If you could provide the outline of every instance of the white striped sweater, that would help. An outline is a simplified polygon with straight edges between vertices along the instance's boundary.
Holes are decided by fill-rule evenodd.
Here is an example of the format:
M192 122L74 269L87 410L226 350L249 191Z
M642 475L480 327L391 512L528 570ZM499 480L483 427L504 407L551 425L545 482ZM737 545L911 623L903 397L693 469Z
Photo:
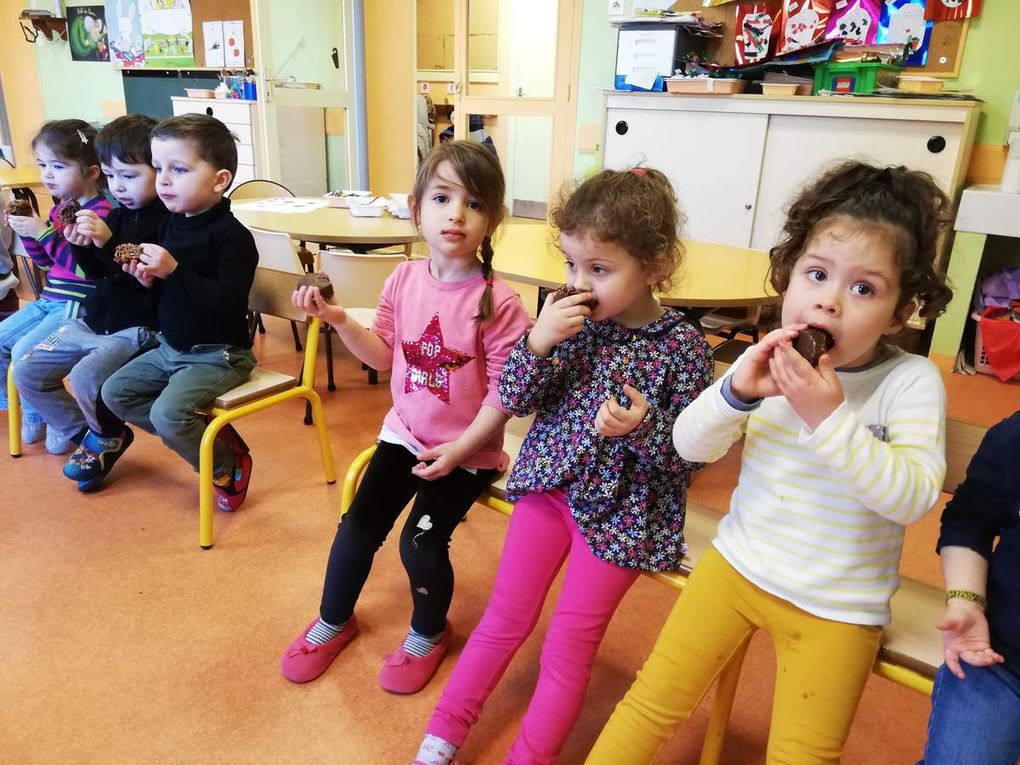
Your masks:
M899 585L898 569L905 525L922 518L937 501L944 476L945 391L937 368L925 358L889 348L876 364L851 371L837 370L846 400L812 433L781 396L766 399L754 410L739 410L725 400L720 379L679 415L672 434L679 456L691 462L712 462L723 456L742 433L746 433L739 481L713 544L736 570L758 587L818 617L855 624L884 625L890 620L889 600Z

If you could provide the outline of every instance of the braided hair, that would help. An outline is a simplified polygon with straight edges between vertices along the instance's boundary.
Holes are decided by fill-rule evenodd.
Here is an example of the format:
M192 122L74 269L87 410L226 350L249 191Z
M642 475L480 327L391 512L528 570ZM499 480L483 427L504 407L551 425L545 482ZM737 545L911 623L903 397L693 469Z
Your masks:
M488 218L490 233L484 237L480 246L480 252L485 288L479 301L478 312L474 318L478 324L487 321L493 315L493 275L492 260L494 254L491 235L504 219L505 179L497 158L491 151L474 142L461 140L443 143L432 150L419 164L412 192L412 210L416 226L420 224L417 200L423 199L427 188L442 162L448 162L462 185L480 204Z

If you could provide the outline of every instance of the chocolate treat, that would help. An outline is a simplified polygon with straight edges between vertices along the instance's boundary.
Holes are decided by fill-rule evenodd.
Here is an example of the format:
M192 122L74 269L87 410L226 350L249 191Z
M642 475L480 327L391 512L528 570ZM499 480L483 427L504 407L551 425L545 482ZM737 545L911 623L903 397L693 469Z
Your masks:
M14 199L8 203L6 210L9 216L16 216L27 217L32 215L33 209L30 202L28 200L20 199Z
M834 338L826 331L812 326L807 329L800 331L794 343L794 349L808 361L813 367L817 367L820 357L830 350L834 345Z
M66 225L71 225L75 223L77 212L82 209L80 204L76 200L72 199L63 205L59 213L59 220Z
M127 243L118 245L115 249L113 257L114 263L123 264L133 260L138 260L142 254L139 246L134 244Z
M327 275L322 272L317 272L306 274L298 280L297 287L307 286L318 288L322 297L327 300L334 295L334 289Z
M580 294L580 291L573 288L564 283L559 286L554 293L553 302L557 302L562 299L572 295ZM584 305L593 311L597 303L595 297L591 297L587 300L582 302L581 305Z

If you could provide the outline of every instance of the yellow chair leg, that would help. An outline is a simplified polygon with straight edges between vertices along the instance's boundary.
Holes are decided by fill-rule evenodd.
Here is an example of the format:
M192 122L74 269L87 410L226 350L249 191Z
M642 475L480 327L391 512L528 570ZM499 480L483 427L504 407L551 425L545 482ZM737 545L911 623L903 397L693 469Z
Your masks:
M311 390L305 395L311 406L313 421L317 432L326 480L328 484L335 484L337 479L332 454L325 422L323 406L320 398L316 391Z
M366 466L376 450L376 446L372 446L358 454L347 470L343 482L341 502L341 516L347 512L351 505L361 476Z
M738 647L728 663L719 675L714 702L707 728L699 765L719 765L729 719L732 710L742 665L751 638L750 634Z
M199 521L199 527L200 545L202 549L209 549L213 546L214 538L213 520L214 504L213 477L213 445L217 434L228 421L222 418L216 417L207 426L201 439L199 461L200 516Z
M22 454L21 431L21 415L20 398L13 379L13 370L14 366L13 361L8 367L7 377L8 413L9 451L12 458L19 458Z

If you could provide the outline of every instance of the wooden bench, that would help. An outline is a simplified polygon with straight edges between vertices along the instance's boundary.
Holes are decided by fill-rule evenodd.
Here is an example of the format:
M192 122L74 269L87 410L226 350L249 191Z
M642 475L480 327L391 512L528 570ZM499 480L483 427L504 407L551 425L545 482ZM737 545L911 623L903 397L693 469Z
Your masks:
M942 637L933 625L944 610L944 591L940 588L905 577L891 601L892 621L883 631L882 644L873 669L875 674L927 695L931 694L934 676L942 662ZM717 526L723 515L721 510L688 499L686 510L685 536L689 551L680 568L675 571L645 574L682 591L691 571L716 536ZM720 761L723 743L743 660L750 638L737 651L718 677L715 699L699 763L703 765L717 765ZM957 420L948 420L946 427L947 474L943 484L943 492L952 493L963 479L967 467L986 431L984 427ZM358 481L375 448L371 447L358 455L348 470L344 480L341 511L346 512L352 502ZM508 473L504 473L477 502L508 515L512 514L513 504L507 501L505 492ZM514 418L508 425L503 447L514 463L531 420Z

